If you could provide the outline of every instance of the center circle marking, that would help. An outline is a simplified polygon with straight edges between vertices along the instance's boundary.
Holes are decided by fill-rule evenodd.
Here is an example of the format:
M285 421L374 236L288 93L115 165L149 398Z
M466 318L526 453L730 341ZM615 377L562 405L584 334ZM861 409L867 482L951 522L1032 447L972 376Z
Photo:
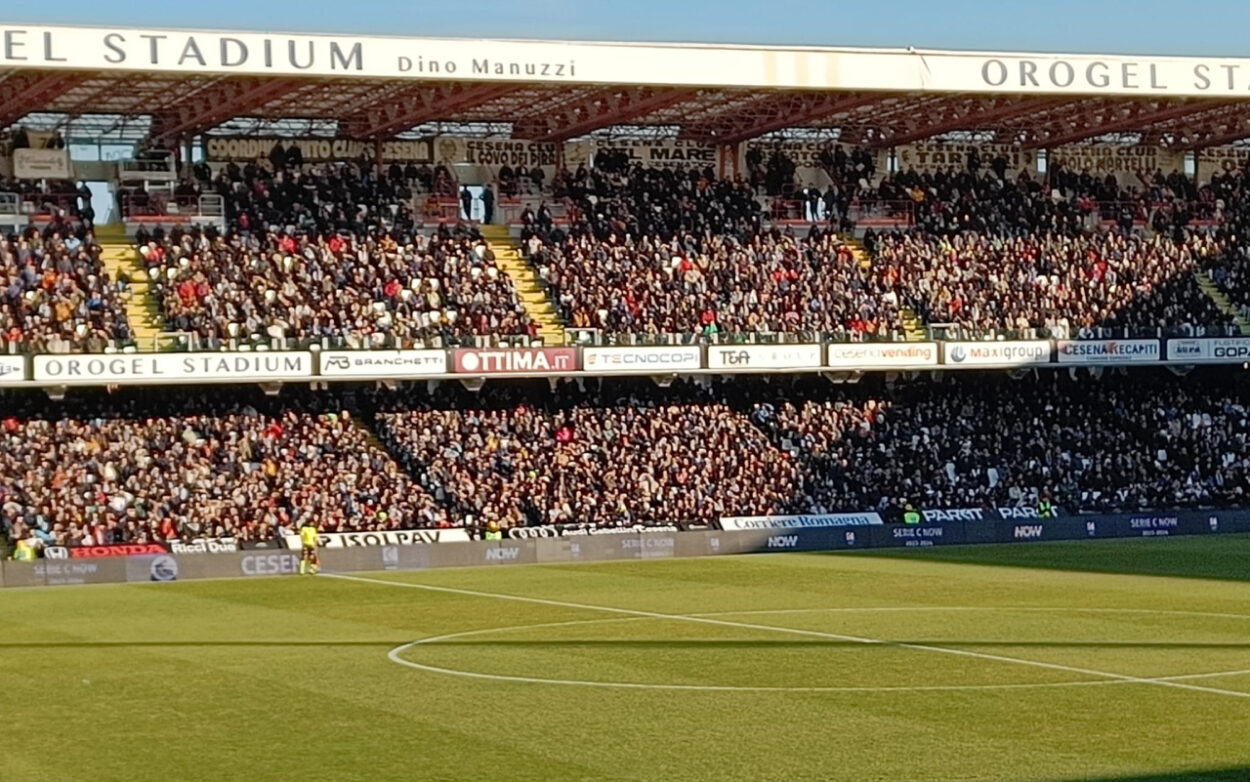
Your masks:
M401 655L412 649L456 639L523 630L646 621L655 621L734 616L753 616L811 613L854 613L984 611L1148 614L1226 618L1250 620L1250 615L1211 612L1122 608L1006 607L974 606L915 606L911 607L854 607L728 611L665 616L660 615L604 618L489 628L428 637L397 646L388 652L388 659L397 664L427 672L481 680L600 688L680 691L835 693L977 691L1101 686L1196 680L1250 674L1250 669L1156 677L1139 677L1058 682L1014 683L974 685L818 686L714 685L600 681L533 677L459 670L424 664L406 659ZM779 633L791 628L778 628Z

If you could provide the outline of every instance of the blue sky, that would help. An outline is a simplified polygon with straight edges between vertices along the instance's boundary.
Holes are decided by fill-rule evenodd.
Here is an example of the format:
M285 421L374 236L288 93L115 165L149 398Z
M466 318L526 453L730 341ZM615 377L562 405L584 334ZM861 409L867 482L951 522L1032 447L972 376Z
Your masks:
M7 2L0 12L0 23L10 22L346 33L370 33L424 36L545 38L560 39L686 41L945 48L1225 56L1250 56L1250 3L1245 0L1206 0L1200 3L1153 0L856 0L753 0L613 0L439 0L341 0L337 2L306 0L126 0L59 0L50 4Z

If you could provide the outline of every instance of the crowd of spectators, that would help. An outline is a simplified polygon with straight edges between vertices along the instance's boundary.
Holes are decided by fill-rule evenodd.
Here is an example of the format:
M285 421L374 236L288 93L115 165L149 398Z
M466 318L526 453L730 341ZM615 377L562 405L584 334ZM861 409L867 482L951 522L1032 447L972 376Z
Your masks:
M292 532L309 517L327 532L342 529L392 529L446 525L448 518L382 449L372 445L367 431L331 397L290 395L278 401L261 397L259 392L193 392L147 390L113 396L90 396L50 405L30 397L9 396L0 421L0 519L11 538L35 536L46 545L133 543L231 537L244 543L272 541L280 532Z
M877 389L835 388L803 381L797 386L774 391L775 399L754 404L751 418L772 434L773 442L806 464L807 492L820 505L846 510L875 508L895 514L908 505L938 509L1023 506L1036 507L1042 498L1071 512L1114 511L1244 505L1250 497L1250 387L1232 371L1214 370L1182 379L1160 370L1108 372L1100 378L1055 371L1016 381L1002 374L934 378Z
M1206 232L1186 232L1182 242L1161 234L1146 237L1118 232L1036 233L1005 235L978 233L933 234L919 229L868 237L876 264L892 270L906 300L914 303L927 322L957 324L972 332L1015 331L1058 337L1094 337L1098 328L1139 335L1223 333L1233 321L1201 290L1194 275L1209 260L1225 253L1225 244Z
M0 424L0 516L12 536L34 535L48 542L122 542L228 536L247 542L264 541L310 517L325 531L564 523L610 527L654 523L707 522L733 515L879 511L897 521L904 510L1056 506L1070 513L1243 506L1250 500L1250 386L1234 371L1208 368L1181 379L1164 371L1037 372L1018 380L994 372L889 380L880 376L838 387L816 379L679 382L662 389L644 380L492 385L475 395L451 383L434 390L308 392L271 399L246 391L179 393L147 391L53 403L11 394Z
M526 313L511 279L501 272L487 243L475 233L445 229L433 234L380 231L323 233L282 230L264 232L236 230L222 236L213 229L192 228L145 239L140 249L170 330L194 334L207 348L275 340L322 340L352 347L406 347L467 342L475 336L533 335L537 329Z
M0 237L0 345L7 351L70 352L99 352L124 345L131 339L123 298L127 281L111 279L100 262L101 250L87 226L55 221L44 230L28 229L19 236Z
M713 400L694 385L657 389L645 382L600 389L567 384L546 395L524 384L501 387L477 398L458 392L414 407L411 399L389 402L378 418L379 435L427 491L465 524L497 522L504 526L568 523L619 526L683 520L711 521L722 515L783 513L793 506L791 491L797 477L796 465L733 407Z

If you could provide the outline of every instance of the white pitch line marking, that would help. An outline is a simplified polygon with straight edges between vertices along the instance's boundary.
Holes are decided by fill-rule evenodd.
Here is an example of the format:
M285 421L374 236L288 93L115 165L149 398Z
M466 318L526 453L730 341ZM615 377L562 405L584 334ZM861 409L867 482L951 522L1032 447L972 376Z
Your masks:
M1143 678L1092 669L924 644L897 643L886 640L817 631L716 619L711 617L654 612L481 591L378 579L350 575L325 573L327 577L373 584L528 603L657 619L673 620L759 630L875 645L885 645L949 655L980 659L1045 669L1056 670L1130 683L1143 684L1250 699L1250 693L1158 679Z

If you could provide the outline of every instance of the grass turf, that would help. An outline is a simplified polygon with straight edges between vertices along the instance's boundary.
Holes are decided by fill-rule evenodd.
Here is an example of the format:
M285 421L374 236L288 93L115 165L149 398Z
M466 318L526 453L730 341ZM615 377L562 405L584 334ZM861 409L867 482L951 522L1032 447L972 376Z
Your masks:
M13 590L0 592L0 684L6 737L0 755L0 781L280 780L1049 780L1250 780L1250 658L1250 536L1108 541L826 555L789 555L375 574L362 581L320 577ZM623 612L394 585L413 584L619 609ZM1157 682L1126 680L1241 671L1245 673ZM443 639L407 648L388 659L390 649L432 636Z

